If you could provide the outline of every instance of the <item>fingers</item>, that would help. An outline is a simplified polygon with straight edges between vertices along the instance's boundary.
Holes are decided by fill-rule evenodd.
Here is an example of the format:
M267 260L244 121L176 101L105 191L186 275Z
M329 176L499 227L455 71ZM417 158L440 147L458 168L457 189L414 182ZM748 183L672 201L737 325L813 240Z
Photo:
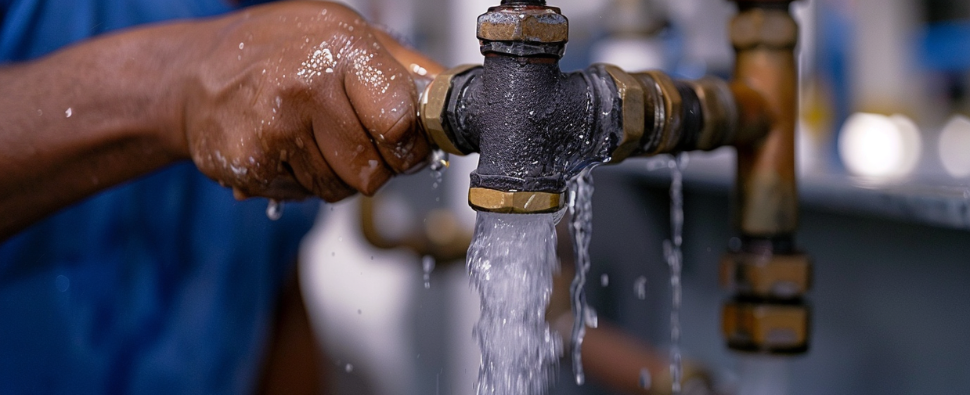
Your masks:
M395 174L388 166L376 147L373 140L363 127L349 102L341 100L328 102L324 109L313 116L312 123L313 132L320 155L330 166L343 183L367 196L372 195Z
M378 151L389 167L398 173L406 171L426 161L430 151L429 143L417 125L417 93L412 79L407 71L375 40L369 44L361 44L349 60L344 75L344 86L347 96L365 131L374 140Z

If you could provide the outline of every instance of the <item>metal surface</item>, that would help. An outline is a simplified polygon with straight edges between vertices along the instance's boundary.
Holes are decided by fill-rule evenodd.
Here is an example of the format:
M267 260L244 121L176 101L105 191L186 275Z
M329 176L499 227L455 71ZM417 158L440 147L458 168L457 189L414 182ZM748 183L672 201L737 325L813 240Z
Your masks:
M564 200L563 194L559 193L535 192L510 192L484 188L474 188L469 189L469 203L475 210L482 211L505 213L528 214L556 212L563 208Z
M490 8L488 12L478 17L477 36L480 40L499 41L514 41L540 43L563 43L568 41L568 22L558 8L550 7L524 6L502 6Z
M646 101L644 88L636 78L613 65L603 65L604 69L612 78L618 94L622 111L622 138L611 156L611 163L619 163L639 149L645 128L645 115Z
M748 303L740 301L733 301L724 305L722 320L722 331L732 349L744 351L777 354L793 354L806 352L808 347L810 312L806 306L798 305L771 304L759 303Z
M427 86L421 100L419 114L425 130L438 147L448 153L459 155L465 154L456 147L454 134L448 128L443 118L446 104L451 91L453 78L477 66L473 65L463 65L442 72Z
M781 300L796 300L804 296L811 286L811 263L807 255L801 254L788 254L782 255L749 253L745 252L729 252L723 256L720 267L720 282L723 287L740 296L766 298Z

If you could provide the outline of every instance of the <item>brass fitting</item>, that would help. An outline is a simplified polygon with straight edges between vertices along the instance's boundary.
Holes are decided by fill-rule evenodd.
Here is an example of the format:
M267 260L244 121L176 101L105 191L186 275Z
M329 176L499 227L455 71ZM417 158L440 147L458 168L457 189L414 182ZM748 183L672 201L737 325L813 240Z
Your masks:
M738 350L774 353L801 353L806 351L808 347L808 340L810 313L808 307L801 305L767 304L736 302L729 302L724 306L722 320L722 330L730 348Z
M798 29L797 24L787 10L755 8L738 14L730 23L730 35L732 43L737 51L761 46L774 49L793 49L797 43L798 35Z
M427 86L421 98L419 113L420 118L425 130L436 146L448 153L458 155L466 155L454 145L454 134L444 123L445 110L449 96L452 90L452 81L454 77L479 66L466 64L445 71L436 76L432 82Z
M673 80L663 72L657 71L648 71L632 74L641 83L645 93L644 108L654 110L644 112L645 124L652 125L653 137L650 141L644 141L642 145L646 155L651 155L673 151L679 142L682 129L682 98Z
M488 12L478 17L477 26L477 36L480 40L515 42L551 43L560 43L568 41L568 19L562 15L559 8L551 7L507 6L491 7Z
M738 109L733 93L729 85L721 79L706 77L701 79L687 82L691 87L699 99L703 115L703 127L698 138L696 148L702 150L711 150L734 142L737 134L739 120Z
M480 211L503 213L530 214L555 212L563 208L564 200L563 194L544 192L527 192L523 191L509 192L484 188L472 187L469 191L468 203L474 209Z
M728 252L723 256L720 266L720 279L721 285L730 291L739 295L782 300L788 300L802 297L811 288L811 274L812 266L808 256L800 253L782 255L749 253L745 252Z
M644 133L645 125L644 117L645 101L644 87L638 80L618 67L606 64L602 66L612 78L617 88L617 92L621 100L622 116L622 128L623 136L616 149L611 156L611 162L618 163L624 160L640 147L640 141Z

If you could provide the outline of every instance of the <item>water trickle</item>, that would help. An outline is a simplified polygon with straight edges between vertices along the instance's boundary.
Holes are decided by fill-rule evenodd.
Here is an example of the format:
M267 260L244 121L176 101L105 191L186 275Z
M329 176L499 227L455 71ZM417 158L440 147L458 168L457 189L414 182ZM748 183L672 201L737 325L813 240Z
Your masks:
M634 282L634 292L636 296L639 300L646 300L646 293L647 279L643 276L639 276Z
M552 290L552 272L557 270L555 225L558 214L538 214L528 215L479 212L473 241L469 249L467 265L472 285L479 291L481 303L481 317L473 332L481 350L481 363L476 388L477 395L546 395L562 350L562 340L549 327L545 320L545 312Z
M266 210L266 214L269 219L273 221L280 219L283 213L283 202L274 199L270 199Z
M422 263L424 286L425 289L430 289L430 278L431 274L435 267L435 260L433 256L427 255L422 258Z
M569 183L570 201L569 207L571 216L569 229L573 239L575 258L576 273L570 288L571 300L574 321L571 336L573 372L577 385L583 385L585 377L582 365L582 345L587 326L595 327L595 315L587 304L585 290L586 276L590 267L589 245L592 229L592 196L594 189L591 173L593 166L585 169Z
M600 282L602 287L604 287L604 288L609 286L609 276L606 274L602 274L600 278Z
M681 249L682 243L683 213L683 170L689 161L685 152L669 160L668 165L671 172L671 182L670 193L671 239L664 241L664 254L670 269L670 280L672 295L672 302L670 320L671 328L670 371L672 384L671 393L676 395L681 393L682 366L680 344L680 312L682 291L681 286L682 253Z

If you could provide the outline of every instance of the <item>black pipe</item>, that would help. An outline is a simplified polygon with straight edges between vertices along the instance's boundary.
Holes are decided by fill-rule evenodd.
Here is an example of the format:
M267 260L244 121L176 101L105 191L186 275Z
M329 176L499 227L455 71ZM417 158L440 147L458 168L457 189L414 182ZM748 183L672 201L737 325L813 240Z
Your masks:
M501 5L518 5L539 6L546 6L546 0L502 0Z

